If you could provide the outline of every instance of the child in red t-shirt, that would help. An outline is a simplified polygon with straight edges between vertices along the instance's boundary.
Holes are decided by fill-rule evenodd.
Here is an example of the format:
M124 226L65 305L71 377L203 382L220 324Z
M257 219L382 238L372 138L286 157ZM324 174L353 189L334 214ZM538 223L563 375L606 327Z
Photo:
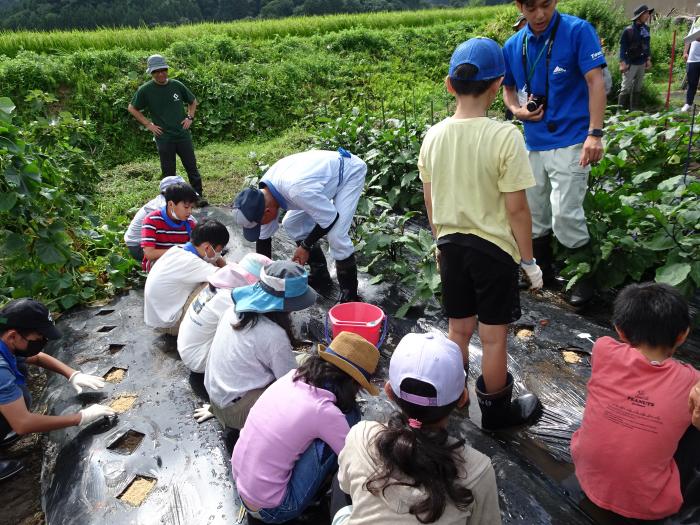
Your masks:
M681 439L691 424L691 415L688 409L689 393L700 378L700 373L691 366L670 358L687 337L690 325L688 305L683 297L675 288L664 284L645 283L629 285L615 298L613 323L621 341L608 337L598 339L593 348L591 377L587 386L587 396L582 424L572 438L571 449L578 480L584 492L594 504L626 517L647 520L661 519L677 512L683 503L679 470L674 457Z
M172 246L186 244L190 239L191 230L196 226L196 221L191 215L192 208L199 198L197 192L187 183L178 183L167 187L162 194L167 202L165 206L150 213L144 218L141 233L141 244L144 254L142 269L149 272L153 264Z

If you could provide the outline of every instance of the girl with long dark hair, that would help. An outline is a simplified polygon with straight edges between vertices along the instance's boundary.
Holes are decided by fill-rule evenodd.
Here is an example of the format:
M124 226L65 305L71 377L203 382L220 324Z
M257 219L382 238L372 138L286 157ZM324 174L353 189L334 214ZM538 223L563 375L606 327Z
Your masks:
M386 393L399 407L386 424L364 420L350 430L339 458L338 488L350 496L352 504L341 509L335 516L334 525L438 523L445 525L470 524L497 525L501 523L495 475L490 459L467 445L464 440L450 436L447 429L448 416L454 408L464 406L467 400L461 354L458 346L438 333L409 334L403 338L392 355L388 381L385 386Z

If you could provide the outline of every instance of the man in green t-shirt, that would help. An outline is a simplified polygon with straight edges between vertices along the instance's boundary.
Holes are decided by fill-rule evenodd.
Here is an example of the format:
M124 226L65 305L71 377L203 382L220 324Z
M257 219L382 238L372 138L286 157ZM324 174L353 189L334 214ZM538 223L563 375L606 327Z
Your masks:
M168 78L168 65L162 55L153 55L148 58L146 71L153 79L140 86L128 107L128 111L147 129L153 133L159 154L163 177L174 176L176 172L176 154L179 156L188 176L191 185L200 196L199 205L204 206L208 204L203 198L202 181L197 166L190 130L197 106L196 98L186 86L177 80ZM149 111L151 119L146 118L142 112L145 108Z

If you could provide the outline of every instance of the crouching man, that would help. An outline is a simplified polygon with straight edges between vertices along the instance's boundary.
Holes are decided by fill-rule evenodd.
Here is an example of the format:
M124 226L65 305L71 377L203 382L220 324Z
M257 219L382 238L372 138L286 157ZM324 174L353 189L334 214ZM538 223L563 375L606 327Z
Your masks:
M103 416L109 416L115 413L111 408L95 404L88 406L77 413L64 415L43 415L30 412L31 396L27 383L27 365L36 365L66 377L78 394L85 388L99 390L105 386L102 378L85 374L72 368L42 351L49 340L59 339L61 335L55 326L46 307L41 303L31 299L20 299L12 301L0 310L0 440L7 445L19 435L37 432L45 432L72 426L85 426ZM0 459L0 482L16 474L24 468L19 461Z

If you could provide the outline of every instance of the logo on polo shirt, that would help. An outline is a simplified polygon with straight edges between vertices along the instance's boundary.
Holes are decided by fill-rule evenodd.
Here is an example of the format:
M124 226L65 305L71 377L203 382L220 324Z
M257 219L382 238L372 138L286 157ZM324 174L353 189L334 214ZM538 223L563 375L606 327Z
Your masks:
M174 101L179 101L179 95L176 93L174 93L173 96Z
M591 59L594 60L602 56L603 56L603 51L599 51L592 54L591 55Z
M553 71L553 75L563 74L567 72L568 71L564 68L560 66L556 66Z

